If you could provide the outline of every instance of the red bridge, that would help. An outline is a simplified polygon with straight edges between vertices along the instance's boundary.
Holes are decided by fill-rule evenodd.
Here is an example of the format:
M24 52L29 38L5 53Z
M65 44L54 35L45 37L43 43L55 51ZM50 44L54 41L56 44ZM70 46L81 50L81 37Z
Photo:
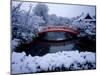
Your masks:
M79 34L79 31L77 29L65 26L44 26L46 27L42 27L39 31L39 34L43 33L52 32L66 32L71 34L75 34L75 35Z

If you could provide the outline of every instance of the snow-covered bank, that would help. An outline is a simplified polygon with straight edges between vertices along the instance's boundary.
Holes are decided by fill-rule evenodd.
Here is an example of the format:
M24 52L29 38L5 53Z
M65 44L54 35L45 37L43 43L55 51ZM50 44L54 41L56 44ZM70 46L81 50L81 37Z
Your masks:
M80 53L77 51L62 51L64 52L50 53L49 55L49 53L45 55L40 57L41 56L35 56L33 57L29 55L30 56L26 56L26 54L24 52L20 53L13 52L12 55L12 74L21 73L28 73L33 72L33 73L37 72L48 71L56 71L54 70L62 71L62 68L65 68L65 70L76 70L91 69L95 69L96 67L96 59L95 55L96 57L95 53L89 52L80 52Z

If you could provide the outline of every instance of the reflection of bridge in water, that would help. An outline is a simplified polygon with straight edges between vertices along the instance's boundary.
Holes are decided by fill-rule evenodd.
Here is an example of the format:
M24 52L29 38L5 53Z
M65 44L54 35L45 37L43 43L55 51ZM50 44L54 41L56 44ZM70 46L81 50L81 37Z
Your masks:
M51 32L67 32L71 34L75 34L75 35L79 34L79 32L76 28L72 28L67 26L42 26L39 30L38 34L46 33Z

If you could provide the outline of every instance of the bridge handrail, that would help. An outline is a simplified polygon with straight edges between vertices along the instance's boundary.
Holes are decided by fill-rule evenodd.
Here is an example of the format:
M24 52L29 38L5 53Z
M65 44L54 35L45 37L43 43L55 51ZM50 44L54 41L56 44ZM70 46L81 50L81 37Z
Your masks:
M45 26L44 28L43 26L41 30L46 30L50 29L48 30L53 29L66 29L75 30L76 31L78 29L67 26Z

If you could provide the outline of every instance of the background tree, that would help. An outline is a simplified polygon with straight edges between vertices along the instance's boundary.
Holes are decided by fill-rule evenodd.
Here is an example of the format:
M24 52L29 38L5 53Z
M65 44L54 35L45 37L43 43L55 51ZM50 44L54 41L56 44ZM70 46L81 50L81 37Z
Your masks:
M43 17L43 19L45 22L46 24L48 21L48 6L44 4L40 3L36 5L33 11L34 11L34 14L38 16Z

